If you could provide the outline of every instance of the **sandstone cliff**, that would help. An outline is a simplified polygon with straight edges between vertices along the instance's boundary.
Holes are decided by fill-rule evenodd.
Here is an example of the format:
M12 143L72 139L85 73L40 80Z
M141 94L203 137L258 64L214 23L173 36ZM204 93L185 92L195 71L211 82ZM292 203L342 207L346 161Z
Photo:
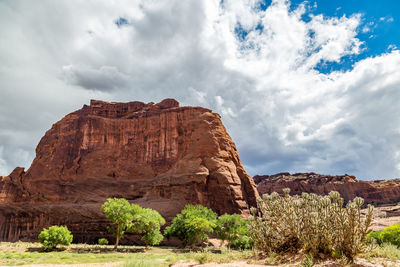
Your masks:
M172 99L167 99L157 104L137 102L121 103L114 103L92 100L90 105L68 115L53 125L41 140L36 150L36 156L30 168L25 172L23 168L17 168L8 176L0 178L0 239L5 241L26 240L36 240L38 234L43 228L53 224L66 224L73 233L75 242L91 242L105 234L105 220L100 208L101 204L109 197L123 197L135 203L158 210L167 220L171 220L187 203L198 203L211 208L218 213L236 213L247 214L250 206L256 206L257 191L253 181L246 173L240 161L236 147L223 126L219 115L201 107L179 107L179 103Z
M364 198L365 203L377 205L397 203L400 199L400 179L394 180L370 181L359 181L353 176L348 175L338 176L323 175L314 173L298 173L294 174L286 173L281 173L273 175L257 175L253 177L260 195L267 193L271 193L275 191L282 194L282 188L290 188L292 195L299 195L303 192L314 193L321 195L325 195L332 191L338 191L345 200L346 202L357 196Z

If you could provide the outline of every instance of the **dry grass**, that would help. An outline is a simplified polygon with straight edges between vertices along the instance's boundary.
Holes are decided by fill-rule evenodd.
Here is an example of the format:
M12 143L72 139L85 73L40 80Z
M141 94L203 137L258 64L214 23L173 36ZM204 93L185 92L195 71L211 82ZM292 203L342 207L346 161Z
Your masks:
M111 244L107 246L79 244L73 244L67 248L61 248L57 251L49 252L42 251L40 244L36 243L17 242L15 243L2 242L0 245L0 265L9 265L44 264L77 264L100 263L121 262L121 266L169 266L179 261L195 261L199 263L206 263L210 262L225 263L245 259L251 255L251 251L219 250L215 250L207 249L203 251L196 252L168 247L155 247L148 250L141 246L120 246L116 252Z
M140 246L120 246L118 250L114 251L112 245L104 246L80 244L74 244L67 248L52 252L42 252L40 244L22 242L10 243L2 242L0 245L0 265L8 265L45 264L79 264L102 263L109 263L114 262L126 267L139 266L143 267L150 266L160 267L169 266L178 262L182 263L187 262L203 264L210 263L221 264L235 262L247 262L251 264L257 264L281 266L308 266L326 266L324 261L307 259L305 255L297 254L293 255L272 253L268 257L258 258L250 251L240 251L221 249L207 249L197 252L169 247L154 247L148 250ZM355 261L368 263L371 265L357 265L360 266L400 266L400 249L393 245L385 244L386 245L373 247L367 252L361 255ZM330 262L340 265L345 266L344 262L338 260Z

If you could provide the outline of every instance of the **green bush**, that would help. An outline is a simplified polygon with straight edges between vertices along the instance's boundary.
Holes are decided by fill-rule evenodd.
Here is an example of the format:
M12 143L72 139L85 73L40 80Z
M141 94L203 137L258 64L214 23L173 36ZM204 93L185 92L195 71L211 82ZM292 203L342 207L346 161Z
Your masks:
M395 245L399 247L400 245L400 226L399 224L395 224L386 228L380 233L380 237L382 241L382 243L389 243Z
M225 214L218 217L217 221L217 225L215 231L217 237L223 241L228 240L228 248L232 247L240 249L247 249L251 248L251 239L247 236L248 230L248 226L249 222L241 217L240 215L236 214L228 215L230 214Z
M251 249L253 245L253 242L251 238L247 235L241 235L236 238L230 243L230 247L238 249L242 249L243 250L247 249Z
M165 219L155 210L148 208L141 208L141 210L134 215L133 222L127 231L143 235L141 239L145 242L146 248L150 245L156 245L160 244L164 237L161 233L160 227L165 224Z
M114 248L117 248L120 238L122 238L125 232L129 232L143 235L141 239L145 242L146 246L159 244L163 239L160 229L161 225L165 224L165 220L157 211L142 207L136 204L130 204L125 198L110 198L101 206L107 218L115 224L107 229L116 236L116 242Z
M101 245L108 245L109 243L109 241L105 238L101 238L98 240L98 244Z
M217 218L217 214L211 210L201 205L192 205L188 204L173 220L171 225L166 228L164 233L167 238L174 236L183 241L183 246L189 245L194 246L204 241L208 240L208 234L212 233L216 225Z
M338 192L330 192L329 196L318 196L314 194L303 193L302 196L289 196L290 189L284 189L284 196L281 196L275 192L270 195L268 194L263 195L263 198L258 200L259 210L261 215L256 214L259 211L252 207L252 215L249 219L250 223L249 236L254 240L254 249L260 253L280 252L291 250L297 251L301 249L315 257L321 253L329 256L340 257L344 256L351 260L358 254L364 251L366 238L371 224L373 207L369 205L367 214L365 217L361 215L361 207L363 204L363 199L357 197L343 208L343 200Z
M73 240L73 236L66 226L52 226L47 229L43 229L43 231L39 234L38 239L40 244L41 243L42 244L45 250L50 250L55 249L58 245L62 245L69 246Z
M376 231L369 233L367 236L367 240L368 242L372 242L372 239L379 244L382 244L382 240L380 236L380 234L383 232L381 231Z
M369 234L368 234L367 238L368 240L375 239L378 244L389 243L397 246L400 247L400 225L398 224L394 224L394 225L387 227L382 231L376 231Z

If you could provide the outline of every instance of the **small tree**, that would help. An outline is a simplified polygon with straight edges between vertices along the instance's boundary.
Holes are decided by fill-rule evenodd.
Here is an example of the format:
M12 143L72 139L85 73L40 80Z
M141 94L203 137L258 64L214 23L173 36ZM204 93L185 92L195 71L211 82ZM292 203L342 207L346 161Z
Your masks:
M106 215L106 218L113 222L114 226L108 228L108 230L114 234L116 238L114 249L117 249L120 239L122 238L128 227L131 223L136 212L141 211L137 207L141 208L138 205L132 206L130 204L126 199L122 198L110 198L102 205L102 209Z
M39 234L38 239L39 241L43 246L45 250L50 250L55 249L58 245L62 245L69 246L73 240L73 236L66 226L52 226L47 229L43 229L43 231Z
M160 227L165 224L165 219L155 210L148 208L141 208L140 212L136 213L134 216L133 222L128 231L135 233L143 235L141 239L145 242L147 249L149 245L157 245L163 240L163 236L160 231Z
M211 210L201 205L191 205L189 204L185 206L184 210L173 219L172 224L165 229L165 234L167 238L174 236L178 238L182 241L185 246L189 245L193 246L208 239L208 234L213 232L216 225L217 214Z
M223 242L226 240L228 241L228 248L233 247L245 249L250 248L251 242L247 235L249 222L241 217L240 215L236 214L228 215L230 214L225 214L218 217L217 224L215 231L217 235Z

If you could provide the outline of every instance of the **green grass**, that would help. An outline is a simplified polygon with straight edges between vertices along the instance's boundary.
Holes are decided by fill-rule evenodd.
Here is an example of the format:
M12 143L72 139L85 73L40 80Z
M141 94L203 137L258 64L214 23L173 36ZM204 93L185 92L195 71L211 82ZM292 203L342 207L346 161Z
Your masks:
M73 244L64 250L49 252L42 252L40 244L20 242L12 243L0 242L0 265L4 266L15 265L38 264L74 264L97 263L116 263L120 266L127 267L165 267L177 262L194 262L202 264L211 262L218 263L227 263L235 261L249 261L250 263L265 264L276 264L284 262L295 262L303 264L303 266L311 266L311 260L305 258L290 256L290 261L281 255L272 255L266 258L258 258L253 255L252 251L244 251L208 249L198 252L170 247L153 247L148 250L141 246L121 246L115 252L112 245L101 245ZM396 261L400 261L400 249L395 246L388 244L375 247L360 256L371 262L381 261L389 263L392 262L396 266Z
M251 251L217 250L213 250L207 249L201 252L196 252L168 247L154 247L148 250L140 246L120 246L117 251L113 251L113 245L106 246L79 244L74 244L64 250L49 252L42 251L40 244L20 242L12 243L2 242L0 245L0 265L15 265L38 264L73 264L117 262L122 266L130 267L133 266L147 266L164 267L179 261L194 261L200 263L214 262L219 263L225 263L233 261L246 259L251 256Z

